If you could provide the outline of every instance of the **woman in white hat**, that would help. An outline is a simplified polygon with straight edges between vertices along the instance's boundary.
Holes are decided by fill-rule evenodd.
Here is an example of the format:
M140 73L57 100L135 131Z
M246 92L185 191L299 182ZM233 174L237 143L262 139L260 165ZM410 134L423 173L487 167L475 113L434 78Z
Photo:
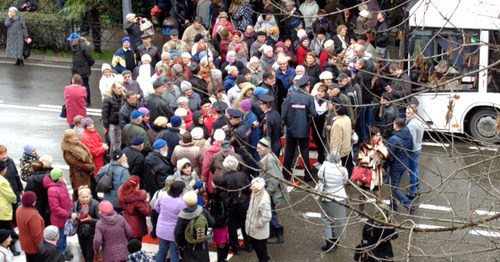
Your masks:
M28 35L26 25L22 17L18 13L18 9L15 7L10 7L7 14L4 24L7 29L6 57L18 59L14 65L19 66L24 66L23 55L24 39L28 38Z

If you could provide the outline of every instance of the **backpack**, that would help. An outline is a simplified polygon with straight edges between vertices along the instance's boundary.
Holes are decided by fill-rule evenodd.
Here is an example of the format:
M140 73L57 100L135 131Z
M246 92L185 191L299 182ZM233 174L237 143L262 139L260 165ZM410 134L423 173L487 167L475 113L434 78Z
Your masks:
M96 187L96 192L106 193L112 190L113 188L113 172L110 165L109 167L108 165L108 169L104 175L99 179L98 179Z
M193 249L194 250L196 244L200 243L204 243L208 238L207 234L208 222L206 217L202 214L200 214L197 218L190 220L184 232L185 238L188 243L194 244Z

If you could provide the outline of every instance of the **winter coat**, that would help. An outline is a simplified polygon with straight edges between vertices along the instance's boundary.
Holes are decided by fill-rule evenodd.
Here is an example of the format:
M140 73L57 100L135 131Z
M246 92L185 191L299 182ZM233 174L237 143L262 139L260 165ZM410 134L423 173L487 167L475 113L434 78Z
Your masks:
M247 2L240 7L233 16L233 20L237 21L238 27L238 28L241 32L245 31L248 25L252 24L253 8L252 4Z
M212 1L210 0L200 0L197 5L196 8L196 15L202 17L202 23L207 26L209 25L209 9L211 5Z
M138 46L142 44L141 34L142 35L143 34L141 30L140 29L140 22L134 22L136 21L131 22L125 21L124 26L124 27L127 32L127 33L131 40L131 48L135 50Z
M187 242L185 238L185 230L191 220L196 218L202 214L206 217L209 227L212 227L214 224L214 220L201 206L195 205L197 206L189 207L184 209L179 213L178 220L175 227L174 231L175 241L179 248L179 252L184 261L189 262L193 261L202 262L206 262L210 261L209 257L208 246L207 240L203 243L197 244L192 244ZM206 228L206 232L208 232L208 228Z
M305 61L302 65L304 66L306 75L308 75L310 80L310 86L312 87L317 83L320 81L319 76L321 73L322 72L320 66L315 62L311 65L307 65L307 63Z
M355 78L355 82L359 85L361 89L362 99L362 104L371 104L372 101L374 97L373 95L372 86L372 82L373 76L366 72L358 71Z
M182 196L175 198L171 197L167 192L161 192L160 196L155 205L155 209L159 214L156 230L156 233L158 237L164 240L171 241L175 241L174 232L175 226L177 222L179 213L186 207L183 200Z
M70 212L73 206L68 190L65 183L57 183L51 180L51 176L46 176L43 181L45 189L47 188L48 199L51 212L51 224L59 228L64 228L66 220L70 217Z
M54 244L50 243L45 240L43 240L40 244L38 248L38 257L39 261L47 261L60 262L64 262L65 260L63 255L59 248Z
M133 111L137 109L138 109L136 104L136 106L133 106L131 105L127 102L125 100L122 106L119 111L119 119L120 129L121 127L122 131L126 124L130 123L130 116Z
M304 48L304 46L300 45L297 50L297 62L300 66L301 65L304 63L307 53L311 52L311 50L309 49Z
M212 201L210 203L210 215L214 218L215 222L212 228L223 228L229 225L230 213L231 200L227 191L218 189L215 189L212 197Z
M232 191L228 193L231 200L231 206L241 205L245 205L249 204L251 191L249 186L250 182L249 178L247 174L240 171L232 171L224 174L224 178L226 179L227 183L227 189Z
M66 86L64 92L64 96L66 104L66 118L68 125L73 125L73 120L75 116L80 115L86 118L86 106L87 92L85 87L75 84L71 84L73 85Z
M127 162L129 166L128 170L131 176L134 175L138 176L141 181L140 189L145 189L152 195L158 190L155 179L151 176L151 172L148 165L146 165L145 156L143 155L143 151L141 151L136 148L130 146L123 149L123 153L127 156Z
M294 8L291 13L289 12L283 14L283 18L280 19L280 24L281 26L279 31L284 35L282 35L282 39L291 39L296 38L296 31L293 26L293 23L298 19L300 19L302 24L304 24L304 20L300 17L303 17L302 13L297 9L299 8Z
M77 45L72 46L72 55L73 53L72 61L72 65L71 69L72 75L79 74L83 78L88 78L91 74L91 67L95 62L95 61L85 39L80 39Z
M23 186L19 175L17 169L16 165L13 160L9 157L8 157L6 162L7 164L7 171L4 177L9 183L15 195L16 195L17 201L16 203L20 201L20 194L23 190Z
M299 8L300 12L305 16L304 21L304 25L305 29L307 32L311 32L313 28L312 26L315 21L317 20L317 16L319 9L319 7L316 1L309 2L305 1L307 2L302 3Z
M0 176L0 221L11 221L13 217L13 207L12 205L17 203L17 198L10 185L6 178L4 176Z
M336 29L333 24L329 18L325 16L322 20L317 19L313 24L312 28L314 33L317 32L320 27L324 28L328 35L332 36L336 34Z
M330 38L327 34L322 40L320 40L316 37L314 37L311 41L310 46L310 50L318 57L320 56L323 50L324 46L324 43Z
M296 69L292 68L289 66L285 73L282 72L281 68L276 69L276 79L281 81L286 91L288 91L289 87L291 86L296 75L295 70Z
M16 215L16 220L19 231L19 240L21 245L21 249L28 254L37 254L39 245L43 239L43 233L45 226L43 218L39 215L37 211L34 207L29 207L21 206L17 208Z
M335 49L334 48L335 53L339 54L344 50L348 48L350 44L349 38L347 35L343 37L342 41L341 39L342 37L338 34L337 34L333 36L332 39L334 43ZM343 43L345 43L345 47L343 47Z
M167 158L162 156L158 151L150 152L146 158L146 163L149 167L151 174L155 179L157 189L158 188L163 188L165 185L165 181L167 177L173 174L173 168Z
M203 34L207 31L206 30L203 26L199 29L198 30L194 24L193 24L188 27L187 27L182 36L182 41L186 42L187 43L189 48L191 49L194 43L194 39L197 34Z
M61 146L63 153L63 157L65 161L70 167L70 179L71 185L74 191L73 194L73 201L76 201L78 198L78 188L83 185L86 185L90 187L90 177L94 174L95 168L93 161L91 152L83 143L79 142L76 145L66 141L62 141Z
M82 217L80 213L82 208L81 202L77 201L73 206L72 213L77 213L79 221L80 220L89 216L91 219L90 223L81 223L80 221L77 231L78 236L82 238L86 238L88 237L93 238L95 231L95 227L101 216L101 215L98 209L99 203L96 199L90 199L88 206L88 216Z
M259 240L263 240L269 238L271 216L272 218L270 195L263 189L257 193L252 193L252 197L247 211L245 223L245 230L248 235L253 238Z
M221 25L223 24L219 21L221 20L216 20L218 21L214 24L212 32L212 38L216 36L217 32L217 28L220 26L224 28L224 27L230 29L231 33L232 36L234 32L234 31L233 27L229 19L228 19L225 25ZM246 28L245 29L246 31Z
M111 88L112 84L115 82L116 74L113 73L112 72L110 77L107 77L103 74L100 79L99 82L99 88L101 95L102 100L104 103L105 98L107 98L114 95L113 94ZM102 70L103 72L101 73L104 73L104 70L108 69L111 70L111 68L110 66L106 67L103 66Z
M422 119L421 118L420 120L418 116L414 116L410 119L407 118L406 122L406 126L409 130L412 136L413 142L413 149L411 149L415 152L421 150L422 146L422 141L425 128L425 126Z
M101 110L103 123L104 128L109 129L110 124L117 125L119 125L119 112L123 104L126 103L121 95L119 96L113 93L111 97L105 97L102 103L102 112Z
M139 136L143 138L144 138L144 147L143 152L146 153L150 152L152 149L151 145L149 141L149 137L146 130L141 126L134 123L128 123L130 124L126 124L122 131L122 145L125 146L130 146L131 144L131 140L135 137Z
M9 262L14 262L14 256L11 251L12 250L3 246L0 246L0 261Z
M142 56L147 54L151 56L151 61L150 63L153 67L157 62L161 61L161 58L159 50L155 45L151 44L149 48L145 48L144 44L142 44L137 47L136 52L136 60L137 58L136 64L139 65L141 61Z
M133 71L136 65L135 63L136 57L135 53L133 49L134 48L136 48L132 46L130 48L126 50L125 51L123 47L121 47L114 53L111 64L112 64L114 70L121 74L123 71L128 70ZM139 41L141 41L142 42L140 37L139 36ZM139 44L137 46L141 44L139 42Z
M226 91L227 93L235 84L236 79L235 77L231 75L227 75L224 80L224 82L223 84Z
M169 180L170 181L182 181L184 182L186 187L185 186L186 191L190 191L194 188L190 186L191 181L196 181L194 182L201 181L198 175L195 171L192 171L190 175L181 174L181 170L177 170L173 175L168 177L167 180L167 184Z
M396 105L392 104L388 106L383 105L383 109L382 120L380 127L381 125L381 130L382 136L386 139L392 136L394 132L393 125L394 120L399 117L399 111Z
M32 164L35 161L39 160L39 156L35 154L35 156L24 153L23 154L19 161L20 172L21 174L21 179L26 182L30 175L35 172L34 171Z
M348 198L344 186L348 180L348 173L347 169L340 164L333 163L326 161L324 161L318 172L318 180L322 180L324 184L323 192L327 195L332 198L336 201L344 201ZM331 200L326 199L327 202Z
M310 137L310 125L309 120L317 116L314 103L314 99L308 94L306 94L304 90L300 89L297 92L287 97L283 106L283 110L282 117L287 127L287 135L296 138L306 138Z
M200 148L196 146L194 141L187 143L181 141L178 146L176 146L173 152L171 160L172 165L175 166L177 165L177 161L183 158L187 158L191 163L193 172L195 170L197 174L201 174L201 169L203 160L203 156L202 152Z
M398 236L395 232L394 228L387 227L378 225L374 225L373 221L367 221L364 226L362 233L362 237L367 243L367 248L366 252L368 252L367 262L384 261L391 261L393 257L393 251L391 241L392 239L396 239Z
M113 211L112 215L102 215L100 220L97 223L93 243L93 249L98 251L101 246L102 248L102 261L111 262L119 262L124 261L129 254L127 247L129 240L132 236L132 229L124 218Z
M408 75L403 73L399 75L398 75L391 80L389 84L390 85L392 90L391 93L389 93L391 100L394 100L402 98L407 96L411 94L412 92L412 88L411 81ZM409 102L409 98L407 101L403 101L399 102L407 103Z
M23 57L24 38L28 38L27 28L24 21L22 17L17 13L15 18L10 18L7 14L4 24L7 29L6 57L19 59Z
M263 78L262 78L264 71L260 65L260 63L259 62L259 67L260 68L256 69L252 66L251 65L249 61L247 64L247 67L250 71L252 75L252 80L255 80L259 85L263 80Z
M169 149L168 150L167 159L171 164L171 157L173 153L174 150L177 146L181 140L180 129L171 127L167 128L169 129L163 130L158 134L157 139L162 139L166 141Z
M203 132L203 138L206 139L210 137L210 132L207 126L207 123L200 124L199 121L200 118L203 118L205 122L206 121L209 122L206 120L210 119L210 127L211 129L213 119L205 115L200 111L195 111L193 114L193 122L188 129L189 133L190 132L195 128L198 127L202 128Z
M372 179L370 185L369 183L370 190L373 190L375 186L380 186L382 183L382 160L386 159L390 155L387 149L383 143L379 142L376 146L370 143L362 143L359 149L358 158L358 165L362 167L368 168L372 170Z
M384 169L391 168L391 172L404 173L407 169L409 165L409 154L413 147L413 141L409 128L405 127L399 131L395 131L393 136L386 140L386 146L389 152L389 158L385 161L384 165Z
M95 169L93 173L96 174L104 164L104 155L106 151L103 147L103 143L99 133L95 130L93 131L95 132L90 132L86 129L85 129L82 135L81 140L82 144L83 144L88 148L92 155L92 161L95 165Z
M27 182L26 186L25 191L31 191L35 193L37 197L37 199L35 207L40 215L42 216L44 220L46 225L50 225L50 210L48 200L47 190L43 185L43 181L45 177L49 175L50 170L46 170L42 171L36 172L30 176Z
M285 202L291 200L285 183L278 180L278 178L283 179L282 167L280 161L272 151L269 153L260 160L262 166L262 170L260 176L264 178L266 182L266 190L269 195L272 199L274 204L279 205Z
M119 187L125 183L130 177L128 170L122 166L113 162L108 164L107 164L102 168L97 175L97 181L107 172L110 167L113 173L113 188L109 191L104 194L103 200L107 200L111 202L115 208L118 208L118 191Z
M171 110L170 106L166 100L161 96L156 94L151 94L149 97L147 104L147 108L149 109L150 113L150 117L151 121L153 121L157 119L157 117L162 116L167 117L169 120L174 114L172 110Z
M212 182L214 174L211 172L210 167L211 161L214 155L218 154L220 152L221 142L216 141L209 147L208 147L204 154L203 158L202 167L201 180L207 185L207 189L209 193L213 193L213 187L211 182Z
M270 58L265 55L266 54L261 54L261 56L259 60L259 64L261 68L272 68L273 66L276 62L276 60L274 56Z
M338 151L341 157L345 157L350 154L351 149L351 145L352 125L350 118L345 115L343 116L336 116L333 121L334 121L332 127L330 131L330 141L329 145L330 147L330 151Z
M177 1L172 1L172 17L176 19L178 21L178 25L181 26L185 24L185 20L189 20L192 21L193 19L195 8L194 10L193 4L191 0L175 0Z
M144 98L144 94L139 83L140 82L138 82L134 80L130 80L129 82L123 82L123 87L128 91L134 91L140 97L137 99L141 100ZM130 113L134 110L131 110L128 115L129 117L130 115ZM140 103L140 101L137 102ZM126 103L125 101L124 103ZM136 107L135 109L137 109Z
M383 22L379 23L378 24L375 33L375 46L378 47L384 48L388 46L389 42L389 30L388 32L389 27L386 21L384 20Z
M147 194L145 190L134 191L126 196L123 194L123 186L118 189L118 204L119 208L123 210L123 216L130 226L132 230L132 234L131 238L139 239L148 234L146 222L146 218L152 211L148 200L147 199Z
M269 32L270 28L274 26L278 26L274 15L271 15L271 19L270 20L266 20L265 17L265 15L259 15L257 19L257 21L254 28L255 32L257 32L262 28L264 28L265 29L267 34L269 34Z
M26 11L33 12L37 11L39 7L37 1L35 0L18 0L17 3L16 8L20 11ZM26 4L27 6L23 8L23 5Z

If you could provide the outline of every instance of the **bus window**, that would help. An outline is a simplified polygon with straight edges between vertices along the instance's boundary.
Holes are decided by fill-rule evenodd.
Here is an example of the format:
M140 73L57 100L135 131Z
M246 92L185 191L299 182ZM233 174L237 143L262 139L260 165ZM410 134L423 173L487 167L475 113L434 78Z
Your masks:
M500 60L500 31L490 31L489 37L490 41L489 50L489 65L496 63ZM487 92L493 92L500 93L500 65L496 64L498 65L489 68L488 73L488 79Z
M408 47L409 54L411 57L410 76L412 81L431 85L430 91L477 91L478 73L467 75L469 73L479 68L479 30L467 30L463 32L456 30L442 29L427 29L425 30L415 30L411 35ZM450 80L447 84L442 84ZM462 78L452 80L458 77Z

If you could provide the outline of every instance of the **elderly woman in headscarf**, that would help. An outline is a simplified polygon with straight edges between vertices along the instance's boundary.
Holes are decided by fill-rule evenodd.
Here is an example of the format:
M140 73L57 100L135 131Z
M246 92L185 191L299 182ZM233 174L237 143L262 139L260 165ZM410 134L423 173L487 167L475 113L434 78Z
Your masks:
M264 80L262 78L264 71L260 65L259 60L257 57L253 56L250 60L246 65L246 67L250 70L252 77L253 80L259 84Z
M247 212L245 223L245 230L260 262L264 262L269 261L270 258L267 251L267 239L269 238L270 226L272 215L270 207L271 203L269 194L265 191L265 180L261 177L257 177L252 180L251 185L252 195Z
M236 45L235 49L236 55L236 61L240 61L242 64L246 65L248 61L247 58L247 54L245 53L244 46L241 42L240 44Z
M280 53L285 55L285 56L289 58L289 63L290 67L294 68L297 64L297 59L296 54L289 49L285 44L284 42L280 41L275 44L275 53L277 56L281 54Z
M356 250L355 257L362 252L366 252L368 259L365 261L391 261L394 255L392 247L391 240L396 239L398 235L395 230L395 228L384 225L384 223L390 223L391 219L388 206L383 204L376 207L376 212L372 220L367 221L362 229L363 246L357 246L366 250Z
M326 197L320 197L319 200L322 211L321 217L324 225L324 237L326 240L326 245L321 247L321 250L325 252L329 252L333 250L340 239L345 239L346 235L346 207L345 207L347 196L344 186L348 179L348 172L341 164L341 155L336 151L332 151L323 163L318 172L318 180L323 183L323 192L316 192Z
M93 162L92 154L88 148L81 142L78 139L77 133L73 129L69 129L64 131L63 138L61 144L61 148L63 152L63 157L65 161L69 166L70 177L71 185L73 189L73 201L78 201L78 188L83 185L90 187L91 185L91 176L93 176L95 170L95 166Z
M268 45L262 45L260 48L262 52L262 54L259 61L261 67L264 68L271 68L275 64L276 60L275 61L274 51L272 47Z
M18 9L15 7L10 7L7 14L4 24L7 29L6 57L13 58L17 58L15 65L20 66L24 66L23 55L24 39L28 37L27 29L24 21L22 17L18 13Z

